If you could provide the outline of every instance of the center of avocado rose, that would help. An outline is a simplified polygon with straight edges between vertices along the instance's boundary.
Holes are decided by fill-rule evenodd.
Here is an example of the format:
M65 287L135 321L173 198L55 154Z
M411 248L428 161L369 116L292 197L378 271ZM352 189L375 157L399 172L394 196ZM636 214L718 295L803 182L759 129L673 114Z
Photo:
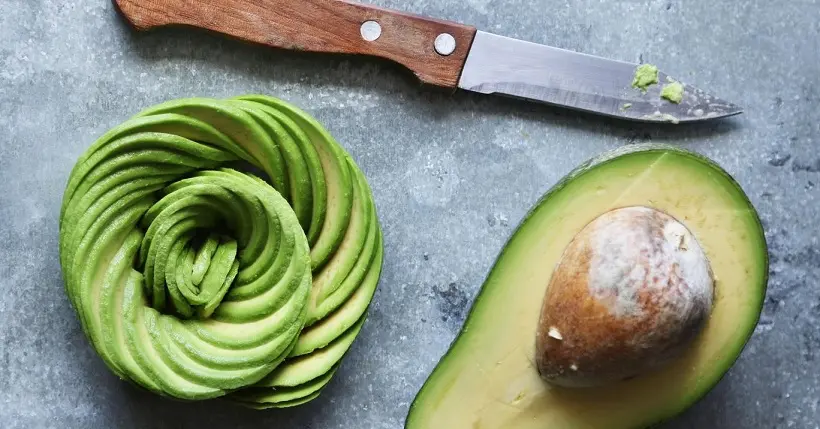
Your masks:
M608 211L585 226L568 245L553 273L543 302L536 338L536 361L541 377L552 384L569 387L597 386L634 377L658 368L677 358L694 340L705 324L711 312L714 292L714 282L709 260L694 235L680 222L662 211L642 206L633 206Z
M207 177L189 179L167 189L168 193L150 208L140 222L145 232L140 248L140 266L144 276L144 286L151 305L157 311L183 319L208 319L213 315L229 291L240 270L243 251L249 240L247 230L254 228L262 216L248 216L241 207L243 203L254 204L251 194L235 188L231 194L226 187L209 184Z
M221 301L230 287L239 270L239 262L237 258L237 241L228 236L209 232L205 237L195 237L189 245L184 246L178 262L177 274L175 284L188 305L197 309L197 315L202 318L206 318L210 316Z

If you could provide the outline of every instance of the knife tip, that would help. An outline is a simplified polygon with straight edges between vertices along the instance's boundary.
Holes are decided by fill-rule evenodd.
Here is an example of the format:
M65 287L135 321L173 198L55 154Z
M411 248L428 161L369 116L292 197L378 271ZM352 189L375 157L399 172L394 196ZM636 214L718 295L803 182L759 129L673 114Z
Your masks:
M714 95L699 88L670 76L662 71L659 74L660 80L672 83L678 82L683 85L682 96L683 101L676 105L682 117L687 117L686 122L694 122L711 119L725 118L741 114L745 111L740 105L719 98ZM662 93L660 98L664 98Z

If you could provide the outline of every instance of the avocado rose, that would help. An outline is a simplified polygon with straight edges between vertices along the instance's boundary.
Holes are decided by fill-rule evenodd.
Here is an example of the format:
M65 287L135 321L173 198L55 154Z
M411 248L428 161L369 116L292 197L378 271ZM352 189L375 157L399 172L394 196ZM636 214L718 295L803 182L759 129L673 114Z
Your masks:
M315 399L330 380L362 327L380 276L383 260L382 234L369 184L351 157L318 122L303 111L279 99L254 95L224 100L197 98L174 100L148 108L100 137L80 158L69 176L60 216L60 256L66 290L89 342L111 371L123 379L161 395L188 401L224 397L253 408L290 407Z

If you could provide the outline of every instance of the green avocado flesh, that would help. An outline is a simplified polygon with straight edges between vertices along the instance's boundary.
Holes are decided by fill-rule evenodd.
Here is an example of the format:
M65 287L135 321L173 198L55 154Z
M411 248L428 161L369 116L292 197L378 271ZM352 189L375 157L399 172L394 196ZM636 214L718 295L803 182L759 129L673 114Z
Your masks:
M351 157L313 117L284 101L259 94L225 100L194 98L170 101L148 108L102 135L80 158L69 176L60 217L60 256L66 290L89 341L108 367L119 377L158 394L185 400L225 397L252 408L291 407L316 399L332 378L361 329L380 277L383 260L382 234L368 181Z
M660 96L674 103L679 103L682 101L684 89L682 84L678 82L673 81L663 87Z
M635 74L633 79L632 86L645 92L650 85L658 83L658 69L656 66L648 64L642 64L636 68Z
M461 332L425 383L410 408L406 429L447 429L644 428L676 416L712 389L737 359L754 330L760 314L767 285L768 261L765 238L757 213L738 184L716 164L700 155L664 145L629 145L583 164L556 185L535 205L516 230L497 259L477 296ZM536 331L543 301L555 265L575 234L593 219L614 208L638 205L650 207L666 212L687 226L699 241L709 259L716 280L714 306L708 323L692 345L667 367L624 381L599 387L574 389L553 387L541 379L535 364Z

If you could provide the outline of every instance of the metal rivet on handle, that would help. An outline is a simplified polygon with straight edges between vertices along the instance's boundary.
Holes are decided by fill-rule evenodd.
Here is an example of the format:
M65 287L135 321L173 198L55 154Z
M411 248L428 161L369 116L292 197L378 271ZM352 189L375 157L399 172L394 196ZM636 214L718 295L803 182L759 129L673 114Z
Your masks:
M454 37L450 34L446 33L442 33L437 36L434 43L435 48L436 52L442 55L446 56L451 54L455 51L456 47L456 41Z
M366 21L361 25L360 29L361 35L364 40L372 42L376 40L380 37L382 30L380 24L375 21Z

